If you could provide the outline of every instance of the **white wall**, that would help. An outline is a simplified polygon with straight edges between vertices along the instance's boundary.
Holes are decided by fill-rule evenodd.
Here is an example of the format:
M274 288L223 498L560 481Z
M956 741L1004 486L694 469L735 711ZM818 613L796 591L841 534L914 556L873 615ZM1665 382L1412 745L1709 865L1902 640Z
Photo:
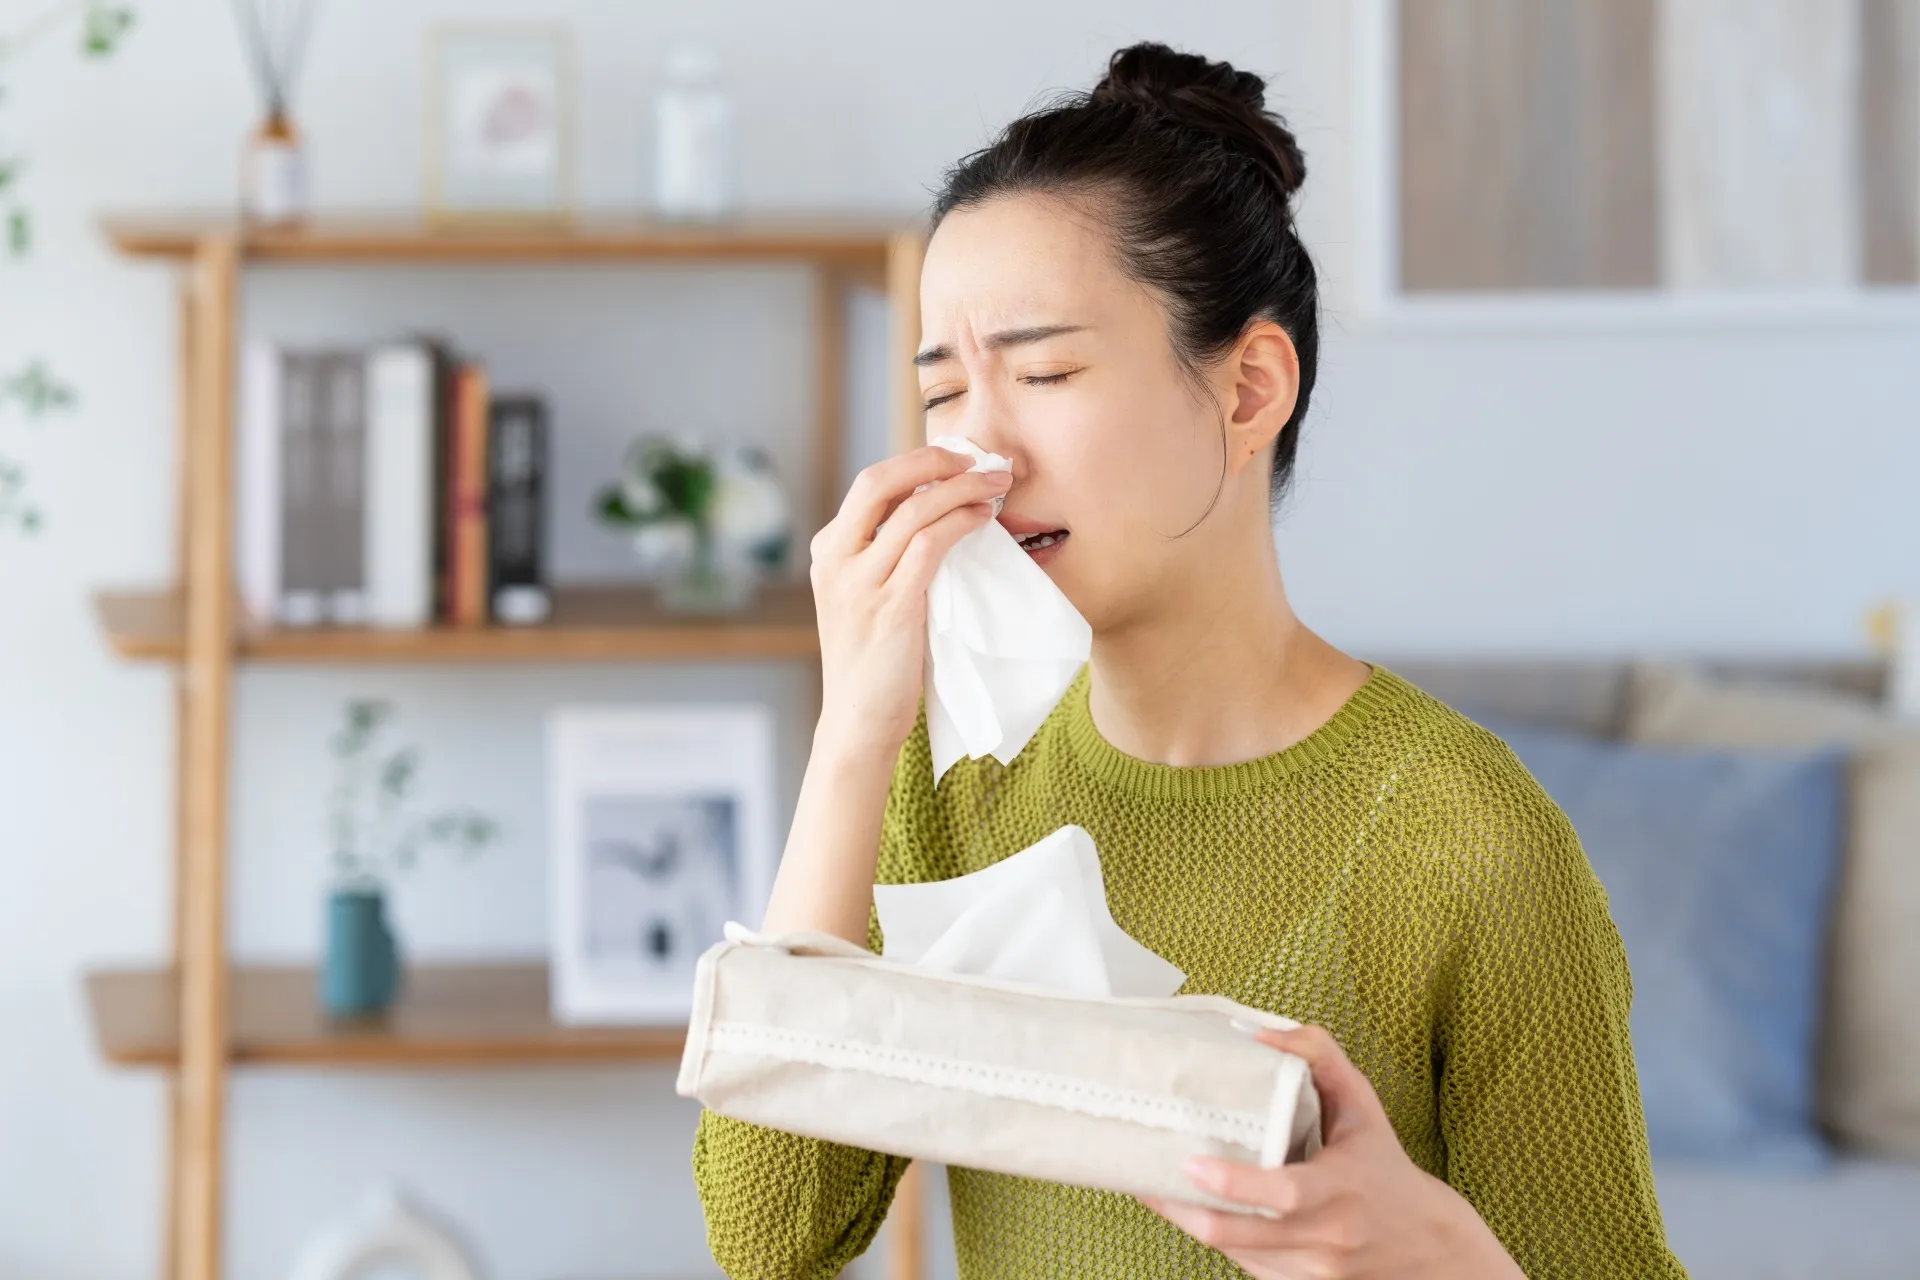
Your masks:
M336 0L320 15L301 107L320 202L344 208L405 204L417 197L421 32L442 17L550 15L572 23L578 42L583 199L619 208L644 195L646 104L665 36L697 33L722 49L740 98L745 201L758 206L913 207L948 163L1046 88L1085 84L1109 49L1148 35L1269 71L1313 162L1306 221L1332 286L1329 353L1281 548L1302 609L1341 643L1368 651L1848 650L1869 601L1920 580L1920 526L1910 478L1920 474L1920 326L1910 312L1842 322L1628 326L1485 325L1457 333L1374 325L1342 300L1358 269L1347 185L1348 45L1334 5L979 2L958 10L862 2L806 7L734 0L674 10L610 0L390 4ZM149 0L121 56L95 67L48 47L18 69L0 126L31 145L42 243L31 263L0 272L0 355L43 353L82 388L82 406L27 441L50 528L35 542L0 539L0 1276L111 1278L150 1273L158 1227L161 1114L158 1082L98 1064L77 990L83 964L158 956L164 947L171 717L166 677L110 658L87 610L94 586L161 581L171 565L172 276L109 255L90 222L99 208L221 205L231 199L239 142L254 113L223 0ZM686 1157L694 1111L673 1098L664 1070L440 1075L242 1074L231 1093L230 1274L281 1273L301 1237L377 1174L396 1171L468 1228L497 1278L706 1272ZM730 695L768 697L787 712L782 786L793 788L805 739L803 676L779 668L249 670L238 683L232 925L242 957L310 955L318 940L324 735L346 696L390 694L423 747L433 799L488 802L506 823L506 843L469 869L429 868L399 892L401 926L414 954L530 953L543 946L539 722L556 701ZM245 294L253 332L357 338L440 317L511 377L547 386L559 417L563 499L576 500L632 428L691 419L787 439L807 406L804 281L781 271L265 273ZM575 515L562 514L560 567L584 573L618 568L618 549ZM874 369L878 316L864 311L857 365ZM0 0L0 30L38 4ZM860 426L875 432L870 376Z

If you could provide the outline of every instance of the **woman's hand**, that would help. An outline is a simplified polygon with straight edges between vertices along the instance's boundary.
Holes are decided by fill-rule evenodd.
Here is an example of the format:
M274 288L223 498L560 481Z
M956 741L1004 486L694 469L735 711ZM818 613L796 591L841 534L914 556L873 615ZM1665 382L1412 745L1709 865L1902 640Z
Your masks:
M1447 1184L1419 1169L1405 1153L1370 1083L1324 1029L1310 1026L1285 1031L1261 1030L1259 1039L1308 1061L1322 1103L1323 1149L1308 1161L1269 1169L1204 1157L1190 1160L1186 1172L1197 1186L1217 1197L1274 1211L1278 1218L1237 1214L1179 1202L1142 1198L1145 1204L1199 1240L1214 1247L1259 1280L1486 1280L1525 1280L1520 1271L1470 1205Z
M991 499L1006 494L1013 478L1007 472L973 473L970 458L931 445L865 468L856 479L836 517L811 540L811 573L822 652L823 710L817 738L843 750L892 757L912 729L917 713L926 643L926 590L936 569L954 544L992 519Z

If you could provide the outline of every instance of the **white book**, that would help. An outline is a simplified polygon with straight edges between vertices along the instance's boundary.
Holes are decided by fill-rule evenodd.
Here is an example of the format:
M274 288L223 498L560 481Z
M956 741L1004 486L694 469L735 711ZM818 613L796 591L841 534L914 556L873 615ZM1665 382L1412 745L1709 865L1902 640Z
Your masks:
M431 354L422 344L404 343L377 348L368 355L366 366L366 431L364 461L364 543L367 623L377 627L421 627L431 623L434 591L433 555L434 469L434 380Z
M257 622L272 623L278 616L282 566L281 405L281 351L270 341L257 339L247 342L242 358L235 474L236 486L235 571L243 607Z

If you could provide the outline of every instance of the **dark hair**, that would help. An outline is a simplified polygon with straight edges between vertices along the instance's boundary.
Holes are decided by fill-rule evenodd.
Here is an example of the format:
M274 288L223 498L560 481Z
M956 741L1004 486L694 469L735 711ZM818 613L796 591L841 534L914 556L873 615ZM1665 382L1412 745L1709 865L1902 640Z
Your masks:
M1010 123L990 145L962 159L947 174L932 213L934 227L950 212L1004 195L1029 193L1095 197L1094 211L1109 220L1123 271L1157 292L1168 306L1173 352L1190 375L1226 353L1255 318L1266 318L1285 330L1296 348L1300 369L1297 403L1276 442L1271 493L1277 501L1290 477L1317 367L1318 311L1316 270L1295 228L1290 199L1306 177L1303 155L1281 118L1264 108L1265 81L1253 74L1157 43L1140 43L1113 53L1106 74L1090 93L1072 93Z

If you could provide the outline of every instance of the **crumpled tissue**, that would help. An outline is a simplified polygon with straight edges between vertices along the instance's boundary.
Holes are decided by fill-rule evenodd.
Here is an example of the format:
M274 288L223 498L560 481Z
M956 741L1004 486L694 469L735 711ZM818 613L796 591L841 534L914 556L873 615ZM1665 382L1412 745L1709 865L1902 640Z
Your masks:
M874 898L884 942L883 957L929 969L1028 983L1090 996L1167 997L1184 983L1185 973L1126 934L1112 918L1107 902L1097 849L1088 831L1070 824L1029 847L979 871L943 881L874 886Z
M928 663L924 687L935 783L962 757L990 756L1009 764L1036 732L1089 657L1092 630L1063 593L996 520L989 522L954 545L937 571L928 590ZM931 443L975 458L974 471L1011 470L1010 461L958 436L941 436Z

